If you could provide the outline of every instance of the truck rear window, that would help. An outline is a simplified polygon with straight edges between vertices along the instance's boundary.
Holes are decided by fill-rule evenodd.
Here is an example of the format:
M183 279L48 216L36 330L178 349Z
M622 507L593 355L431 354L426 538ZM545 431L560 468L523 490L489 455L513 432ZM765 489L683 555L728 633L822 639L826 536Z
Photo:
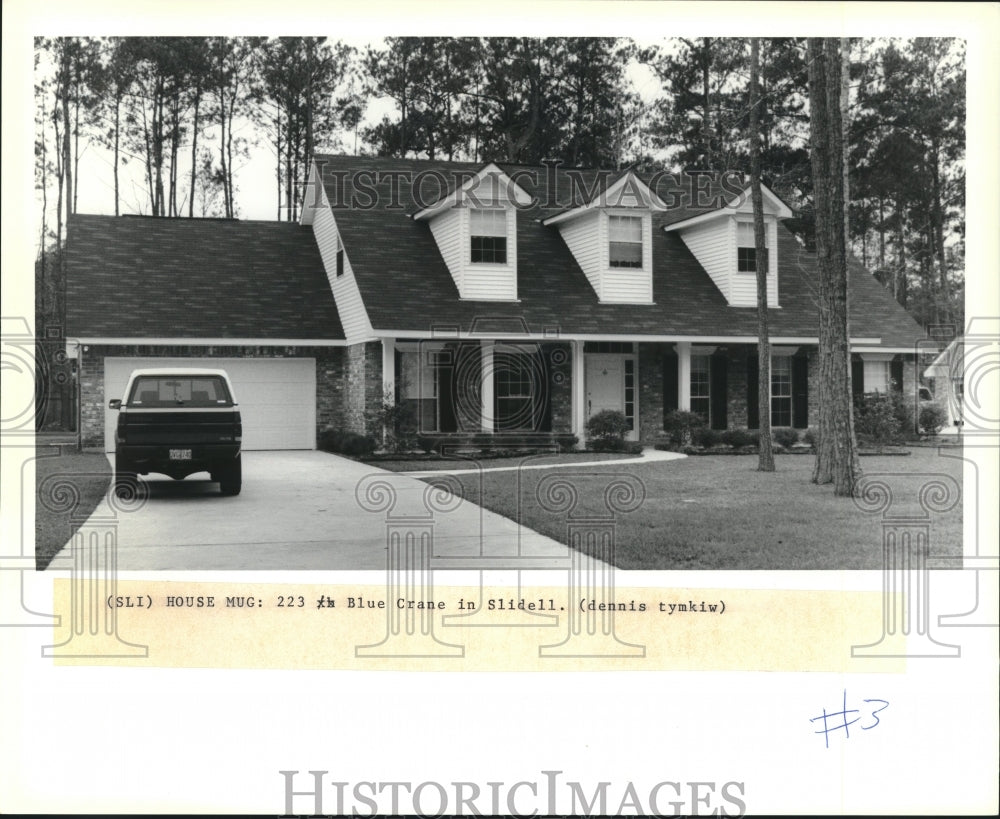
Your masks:
M232 400L224 380L216 376L166 376L141 376L135 380L126 406L140 408L159 408L185 406L206 408L232 406Z

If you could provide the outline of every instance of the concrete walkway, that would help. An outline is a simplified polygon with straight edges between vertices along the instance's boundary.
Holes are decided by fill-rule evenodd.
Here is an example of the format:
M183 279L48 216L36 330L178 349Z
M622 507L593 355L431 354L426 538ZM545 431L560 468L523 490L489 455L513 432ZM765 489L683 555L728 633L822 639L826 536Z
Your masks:
M445 474L451 475L474 474L497 472L529 470L621 465L643 465L649 463L687 458L688 456L682 453L658 450L646 447L639 457L586 461L570 461L558 463L530 463L530 459L526 458L526 463L515 466L470 468L416 471L409 471L397 473L415 477L422 478ZM479 463L490 463L487 460Z
M243 454L243 487L240 496L223 498L204 472L179 482L154 474L141 479L149 491L145 503L133 511L117 513L118 570L125 571L166 570L381 570L386 568L387 527L401 533L433 530L433 568L504 569L565 568L572 554L567 546L410 476L381 470L352 460L317 451L247 452ZM87 525L116 515L105 499L97 506ZM446 483L448 475L436 473Z

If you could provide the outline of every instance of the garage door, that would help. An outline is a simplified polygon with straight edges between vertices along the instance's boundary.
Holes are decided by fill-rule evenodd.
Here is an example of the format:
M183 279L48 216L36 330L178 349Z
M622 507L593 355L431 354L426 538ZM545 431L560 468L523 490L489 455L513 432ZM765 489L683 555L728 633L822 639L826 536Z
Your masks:
M107 408L108 399L124 398L123 393L129 376L134 369L177 366L225 369L230 376L243 419L243 449L251 450L315 449L315 430L316 389L315 384L315 360L311 358L267 358L245 359L219 358L112 358L105 358L105 421L104 430L106 451L114 451L114 431L118 413Z

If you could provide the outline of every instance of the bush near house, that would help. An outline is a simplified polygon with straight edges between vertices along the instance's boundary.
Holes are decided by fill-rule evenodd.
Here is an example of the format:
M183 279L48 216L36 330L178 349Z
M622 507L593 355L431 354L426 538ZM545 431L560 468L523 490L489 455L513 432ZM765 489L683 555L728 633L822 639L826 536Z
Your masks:
M778 427L772 429L772 437L775 442L786 449L791 447L799 441L799 434L797 430L789 427Z
M383 430L382 439L385 451L392 453L398 453L412 450L417 444L416 417L415 408L408 402L396 402L393 391L386 390L378 407L366 415L366 426L374 430Z
M947 419L946 413L941 406L934 404L928 404L921 407L919 415L919 426L926 434L935 435L945 426Z
M709 448L723 443L722 434L719 430L715 430L704 426L696 427L691 431L691 441L694 446Z
M588 448L594 451L625 451L625 435L628 431L628 422L622 412L613 410L603 410L590 418L587 422L586 427L588 438Z
M883 393L870 393L861 397L857 404L855 415L855 430L859 443L882 445L899 443L902 439L901 426L894 400L891 396Z
M738 428L724 431L722 434L722 441L735 448L739 448L759 445L759 433L748 429L742 429Z
M681 410L676 410L667 414L664 418L664 429L670 444L683 446L692 444L695 431L704 428L705 424L704 418L699 414Z
M355 457L361 457L369 455L376 449L376 443L374 438L349 431L329 429L322 432L319 437L318 448L324 451Z

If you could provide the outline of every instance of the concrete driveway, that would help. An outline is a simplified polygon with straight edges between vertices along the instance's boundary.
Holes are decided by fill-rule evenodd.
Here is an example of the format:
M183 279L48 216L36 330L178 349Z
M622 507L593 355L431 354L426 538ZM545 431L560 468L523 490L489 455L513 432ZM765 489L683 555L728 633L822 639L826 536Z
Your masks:
M223 498L204 472L179 482L154 474L140 479L149 487L146 502L137 510L117 514L118 569L122 571L151 570L380 570L386 567L387 526L400 533L426 531L425 522L433 525L434 568L564 568L569 556L568 547L451 494L435 492L425 482L326 453L314 451L244 452L242 494ZM112 514L106 499L97 506L91 520Z

